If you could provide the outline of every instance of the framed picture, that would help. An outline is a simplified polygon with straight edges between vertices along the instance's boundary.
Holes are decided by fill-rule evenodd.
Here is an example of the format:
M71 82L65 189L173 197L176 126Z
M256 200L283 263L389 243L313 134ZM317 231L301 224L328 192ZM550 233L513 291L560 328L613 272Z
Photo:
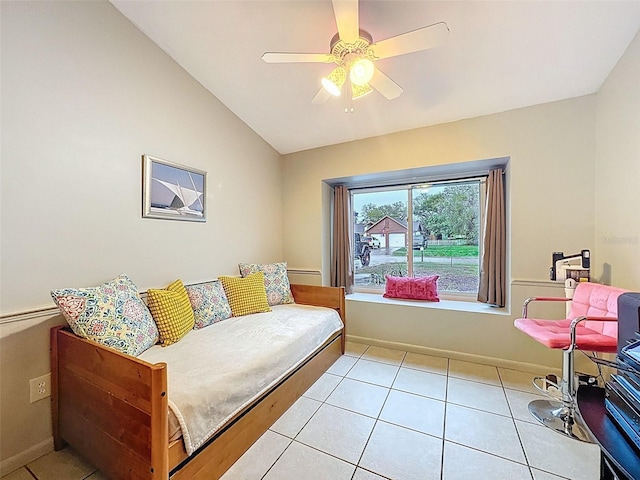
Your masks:
M188 221L206 222L206 172L167 161L147 155L143 155L143 217Z

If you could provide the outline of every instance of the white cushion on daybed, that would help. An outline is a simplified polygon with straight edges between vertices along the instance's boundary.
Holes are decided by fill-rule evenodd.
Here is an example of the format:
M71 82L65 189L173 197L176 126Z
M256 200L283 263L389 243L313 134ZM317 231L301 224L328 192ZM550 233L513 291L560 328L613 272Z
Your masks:
M273 311L232 318L189 333L178 342L167 347L154 346L139 356L142 360L152 363L166 362L168 369L169 406L180 423L186 451L190 455L218 430L224 423L249 404L263 392L276 384L305 360L312 353L343 327L341 320L335 309L291 304L272 307Z

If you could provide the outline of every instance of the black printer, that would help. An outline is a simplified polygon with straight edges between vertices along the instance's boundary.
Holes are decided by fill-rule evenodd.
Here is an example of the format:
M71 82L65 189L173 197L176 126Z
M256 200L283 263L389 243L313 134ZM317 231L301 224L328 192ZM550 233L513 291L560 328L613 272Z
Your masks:
M624 293L618 299L618 353L616 361L617 367L617 374L612 374L610 379L605 386L605 406L609 415L637 449L640 452L640 293Z

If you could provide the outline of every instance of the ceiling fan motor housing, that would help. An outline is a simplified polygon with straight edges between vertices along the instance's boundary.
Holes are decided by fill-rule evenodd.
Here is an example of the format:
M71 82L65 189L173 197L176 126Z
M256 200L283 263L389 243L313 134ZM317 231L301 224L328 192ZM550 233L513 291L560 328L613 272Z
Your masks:
M335 58L335 64L343 65L356 58L368 58L369 56L368 49L373 40L371 35L367 31L360 29L359 32L359 37L357 41L353 43L347 43L341 40L340 41L339 32L334 35L330 43L330 52Z

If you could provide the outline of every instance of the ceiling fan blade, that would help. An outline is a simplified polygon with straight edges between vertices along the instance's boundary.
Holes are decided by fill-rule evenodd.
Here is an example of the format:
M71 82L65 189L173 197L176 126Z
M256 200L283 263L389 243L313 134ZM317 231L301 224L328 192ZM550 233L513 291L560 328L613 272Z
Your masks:
M262 59L267 63L296 63L300 62L313 63L330 63L334 61L333 56L329 54L294 53L288 53L268 52L263 54Z
M402 87L401 87L382 72L376 67L374 74L369 83L369 85L376 89L380 93L385 97L390 100L394 99L401 95L403 91Z
M449 33L449 29L445 22L440 22L435 24L417 29L397 36L386 39L371 45L368 50L372 52L375 58L381 59L411 53L436 47L442 44L447 38Z
M321 88L316 95L312 100L311 104L320 104L324 103L328 100L331 95L324 87L321 87Z
M332 0L333 8L340 39L346 43L355 43L359 38L359 21L358 0Z

